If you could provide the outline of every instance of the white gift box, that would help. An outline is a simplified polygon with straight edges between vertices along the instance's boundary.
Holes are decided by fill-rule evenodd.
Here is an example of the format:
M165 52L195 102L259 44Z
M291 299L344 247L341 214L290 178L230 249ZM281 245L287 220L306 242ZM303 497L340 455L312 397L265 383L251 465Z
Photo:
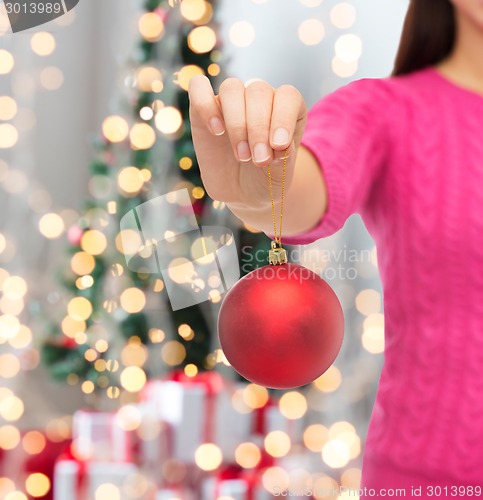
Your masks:
M73 460L61 460L55 465L54 476L54 500L96 500L100 497L108 499L107 495L115 489L119 492L119 496L115 495L120 500L129 500L140 499L133 492L132 487L126 487L133 478L132 476L139 473L137 466L131 463L105 463L93 462L83 463Z
M221 497L226 497L235 500L268 500L273 498L273 495L269 492L260 484L254 486L254 491L250 492L250 486L248 482L242 478L234 479L219 479L213 476L211 476L203 481L201 495L201 500L215 500Z
M169 488L163 488L156 493L155 500L196 500L196 497L194 493L187 489Z
M169 439L171 448L170 457L189 463L194 463L196 449L202 444L208 442L214 443L221 449L224 460L232 461L236 447L242 442L248 440L252 429L253 417L252 413L239 413L232 404L230 388L224 385L219 390L211 391L205 384L188 381L155 380L148 383L143 394L144 403L160 420L169 424L171 435ZM219 377L218 373L209 373L214 376Z
M75 451L75 456L83 460L92 460L102 462L126 462L132 460L132 435L128 432L120 427L115 412L102 412L81 410L76 412L73 417L73 447Z

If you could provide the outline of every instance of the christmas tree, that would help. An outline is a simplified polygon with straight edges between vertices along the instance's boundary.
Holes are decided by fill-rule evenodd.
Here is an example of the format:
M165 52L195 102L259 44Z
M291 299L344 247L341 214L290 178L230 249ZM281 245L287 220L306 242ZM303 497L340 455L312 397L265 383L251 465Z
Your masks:
M200 304L173 311L169 304L165 285L160 275L127 268L125 259L127 235L120 232L120 221L125 214L161 193L187 188L198 224L224 211L223 216L236 231L237 245L268 248L269 240L264 234L240 224L219 201L209 199L203 188L190 134L188 84L191 77L197 74L206 74L215 86L221 75L222 54L216 32L217 27L215 17L216 2L199 0L177 3L158 0L147 0L144 5L145 12L137 22L141 38L131 64L127 85L129 90L122 112L105 118L96 146L98 153L91 165L90 198L86 203L80 221L68 230L68 261L59 277L70 296L58 321L52 323L42 350L43 358L55 378L73 385L80 383L85 394L105 392L110 399L117 399L125 389L133 393L141 388L146 379L160 374L162 364L166 369L183 368L191 374L210 369L223 358L214 347L214 330ZM148 360L150 354L159 352L164 362ZM255 264L245 263L241 268L242 275L250 271ZM219 302L221 297L215 294L211 302Z

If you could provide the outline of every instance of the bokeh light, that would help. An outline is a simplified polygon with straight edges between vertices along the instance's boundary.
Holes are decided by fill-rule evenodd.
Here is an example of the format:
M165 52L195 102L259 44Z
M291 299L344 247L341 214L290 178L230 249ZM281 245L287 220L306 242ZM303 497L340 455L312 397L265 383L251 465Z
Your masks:
M264 439L264 445L266 450L271 456L276 457L282 457L286 455L290 451L291 445L291 441L289 436L284 432L280 430L275 430L267 434Z
M123 291L120 297L120 302L121 306L126 312L131 313L137 313L141 311L145 307L146 301L146 297L143 291L135 287L131 287Z
M278 491L282 491L286 490L289 486L289 474L284 468L277 466L267 468L263 473L262 478L262 483L265 489L269 492Z
M41 234L45 237L49 239L56 239L60 237L63 233L65 228L63 220L58 214L54 213L50 213L43 215L39 221L39 230Z
M11 71L14 66L14 59L11 53L6 50L2 49L0 49L0 74L7 74Z
M379 313L381 308L381 294L375 290L371 289L365 289L358 293L355 302L357 310L362 314L367 316L371 314Z
M56 47L56 42L54 37L51 33L45 32L38 32L32 35L31 42L31 47L34 52L38 55L43 56L47 56L53 53Z
M323 39L325 35L325 29L323 23L317 19L307 19L301 23L298 29L298 35L300 40L306 45L311 46L319 44Z
M95 494L95 500L121 500L121 493L119 489L116 485L109 483L104 483L97 487Z
M120 378L120 382L122 386L126 391L131 392L139 392L143 388L146 383L146 374L142 368L135 366L129 366L124 369L121 373Z
M162 348L161 352L161 356L163 360L167 365L171 366L175 366L181 364L184 360L186 356L186 349L183 344L175 340L173 340L165 343Z
M374 354L378 354L384 352L384 315L379 313L371 314L365 319L363 324L362 345L367 351Z
M109 116L103 121L102 128L103 133L106 139L112 142L116 143L125 140L129 133L129 127L127 121L123 118L119 116L113 115L114 116Z
M246 405L253 409L261 408L266 405L269 399L269 395L268 391L265 387L255 384L248 384L243 391L243 399Z
M182 0L180 7L180 11L184 18L190 21L195 24L207 24L211 19L213 14L213 10L211 4L203 0Z
M261 452L259 448L256 444L249 442L246 442L239 444L235 451L235 459L238 464L242 467L247 469L256 467L260 463L261 457Z
M247 47L251 45L254 41L256 36L255 28L251 23L244 21L238 21L231 26L229 30L229 39L234 46L239 47Z
M358 61L347 62L340 60L336 55L332 60L331 66L334 73L338 76L342 78L347 78L353 76L357 72L358 68Z
M17 103L12 97L8 96L0 96L0 120L9 120L15 117L17 110Z
M132 405L127 405L120 408L116 416L116 421L121 428L127 431L132 431L136 430L140 426L142 419L141 411L134 405L130 404Z
M313 383L316 388L322 392L329 393L334 391L338 389L340 385L342 380L342 376L340 371L335 365L331 365L328 370L315 380Z
M155 122L157 129L161 132L165 134L173 134L177 132L182 125L183 119L179 109L171 106L161 108L156 114L155 117Z
M13 300L23 298L27 291L27 283L22 277L13 275L8 277L4 280L1 288L5 296Z
M157 13L149 12L142 15L138 22L138 27L140 32L144 39L150 42L154 42L160 40L163 35L164 31L164 24L161 18Z
M0 149L7 149L13 147L17 142L18 138L18 134L17 130L13 125L6 123L0 125Z
M40 74L40 81L42 86L47 90L55 90L59 89L62 85L64 81L64 76L63 71L59 68L54 66L50 66L43 69Z
M7 378L9 379L17 376L20 371L20 362L18 357L11 353L6 353L0 356L0 377Z
M3 448L5 450L11 450L15 448L19 444L20 440L20 432L15 426L11 425L0 426L0 448Z
M286 418L291 419L298 419L302 418L305 414L307 410L307 402L305 396L301 393L297 391L289 391L282 395L279 401L279 407L281 412Z
M223 457L221 451L219 447L212 443L204 443L198 447L195 453L195 461L197 465L201 470L206 471L212 471L217 469L221 465Z
M28 494L36 498L45 496L49 491L51 487L50 481L48 477L41 473L33 473L28 476L25 482L25 488Z
M117 179L118 185L122 192L128 195L132 195L136 194L140 191L144 184L144 180L143 176L141 172L137 167L132 166L128 166L121 169L118 175Z
M205 74L204 70L200 67L191 63L190 65L183 66L180 70L174 73L176 77L175 83L185 90L188 90L189 82L193 76L198 75L203 75Z
M214 47L216 43L216 35L213 29L207 26L200 26L195 28L189 33L187 41L189 48L194 52L198 54L206 53L211 51Z
M41 453L45 449L46 445L46 439L42 433L38 431L29 431L22 437L22 447L28 454L33 455Z
M340 29L346 29L352 27L355 22L356 18L356 11L355 6L347 2L342 2L337 4L331 9L330 14L331 23L336 27Z
M163 89L163 85L161 72L157 68L150 66L146 66L139 68L136 72L136 79L138 88L143 91L148 92L161 92Z
M347 443L339 439L334 439L329 441L323 446L322 453L322 458L325 463L330 467L335 468L341 468L347 465L350 460L350 449Z
M87 320L91 316L93 309L91 302L87 298L83 297L73 297L68 304L67 309L70 316L75 320Z
M335 52L338 59L344 62L350 63L358 60L362 53L362 41L358 35L352 34L344 34L338 38L335 44Z
M107 246L107 241L106 237L103 233L98 230L86 230L81 238L81 248L87 253L91 255L99 255L104 252Z
M151 126L146 123L137 123L131 128L130 134L131 148L139 150L143 150L151 148L154 144L156 140L156 135L154 130Z
M310 450L316 452L320 452L325 444L328 440L328 429L324 425L320 424L312 424L307 427L304 431L303 436L303 441L306 447Z
M93 256L83 251L74 254L71 259L71 267L74 272L80 276L91 274L90 273L94 270L96 262Z

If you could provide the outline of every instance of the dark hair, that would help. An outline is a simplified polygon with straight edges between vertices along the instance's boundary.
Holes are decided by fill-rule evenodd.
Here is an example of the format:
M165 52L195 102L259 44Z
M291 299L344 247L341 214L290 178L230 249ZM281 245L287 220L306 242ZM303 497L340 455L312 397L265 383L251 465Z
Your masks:
M456 36L456 26L454 8L449 0L411 0L405 20L399 48L397 54L392 75L403 75L438 63L448 56L452 50Z

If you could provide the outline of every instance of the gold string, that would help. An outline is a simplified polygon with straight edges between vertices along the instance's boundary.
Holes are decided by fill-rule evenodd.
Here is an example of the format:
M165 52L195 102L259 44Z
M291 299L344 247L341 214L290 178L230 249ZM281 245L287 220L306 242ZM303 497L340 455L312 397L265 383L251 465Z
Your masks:
M272 182L270 164L268 166L268 175L270 195L271 202L272 208L272 215L274 230L274 236L275 240L281 247L282 235L282 224L284 201L285 184L286 172L287 160L288 148L286 148L284 154L283 162L282 181L281 203L280 212L280 229L279 236L277 236L277 232L275 210L275 206L273 197Z

